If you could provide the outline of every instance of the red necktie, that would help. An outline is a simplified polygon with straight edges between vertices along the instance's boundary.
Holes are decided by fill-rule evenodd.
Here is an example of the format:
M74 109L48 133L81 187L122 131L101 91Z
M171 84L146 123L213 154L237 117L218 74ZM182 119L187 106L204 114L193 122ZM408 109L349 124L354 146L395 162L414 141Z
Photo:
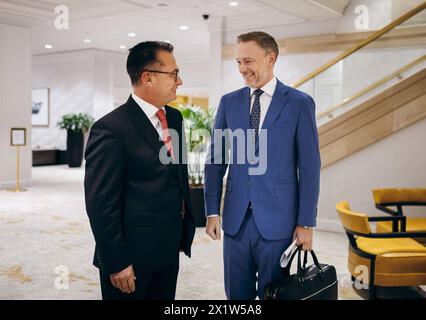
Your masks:
M165 112L163 109L159 109L156 113L156 114L160 121L163 129L162 139L167 149L172 157L174 158L174 154L173 149L171 137L169 133L167 121L166 117Z

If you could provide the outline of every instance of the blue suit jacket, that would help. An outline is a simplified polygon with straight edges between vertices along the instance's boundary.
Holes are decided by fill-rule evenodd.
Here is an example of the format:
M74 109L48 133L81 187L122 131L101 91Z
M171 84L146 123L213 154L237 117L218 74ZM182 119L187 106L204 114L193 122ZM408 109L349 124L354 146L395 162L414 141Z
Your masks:
M237 234L243 221L249 202L252 203L254 219L261 235L268 240L284 239L292 236L296 224L307 226L316 226L316 221L320 174L320 159L314 101L309 95L278 82L272 100L261 129L267 132L267 150L262 152L263 143L259 150L260 154L267 155L265 172L260 175L250 175L248 170L254 166L247 161L251 156L246 156L244 161L237 161L237 138L229 135L225 138L215 130L212 136L211 144L205 167L205 201L206 215L219 214L222 193L223 179L227 168L229 168L222 218L224 232L232 236ZM214 129L246 130L250 128L250 89L246 87L225 95L221 99L215 120ZM247 148L251 137L249 133L243 145ZM226 155L230 151L230 165ZM230 143L226 146L225 139ZM219 156L218 150L222 151Z

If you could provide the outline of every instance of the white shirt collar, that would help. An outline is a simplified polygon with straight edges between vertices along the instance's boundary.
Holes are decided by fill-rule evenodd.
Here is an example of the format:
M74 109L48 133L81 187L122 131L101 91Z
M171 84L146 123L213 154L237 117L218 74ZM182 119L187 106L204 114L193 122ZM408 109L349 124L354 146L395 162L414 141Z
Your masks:
M135 101L141 108L149 119L151 119L154 117L156 117L156 114L159 109L159 108L158 108L142 99L136 95L137 94L132 93L132 97ZM162 107L161 109L165 111L166 113L165 107Z
M274 76L272 79L261 88L260 89L265 93L272 97L275 91L277 83L277 78ZM250 97L251 97L253 93L257 88L254 88L250 87Z

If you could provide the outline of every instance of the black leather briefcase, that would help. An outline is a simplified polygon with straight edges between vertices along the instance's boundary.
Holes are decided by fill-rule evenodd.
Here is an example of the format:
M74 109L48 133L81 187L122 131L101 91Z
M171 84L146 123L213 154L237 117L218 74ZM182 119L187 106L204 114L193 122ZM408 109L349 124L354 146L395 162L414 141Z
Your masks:
M310 250L314 263L306 268L307 260L307 253L305 250L303 266L301 264L301 247L298 247L292 255L287 266L282 271L282 278L266 285L264 296L265 300L338 300L338 283L335 269L332 265L320 264L314 252ZM297 253L298 259L297 273L290 275L290 270L293 259Z

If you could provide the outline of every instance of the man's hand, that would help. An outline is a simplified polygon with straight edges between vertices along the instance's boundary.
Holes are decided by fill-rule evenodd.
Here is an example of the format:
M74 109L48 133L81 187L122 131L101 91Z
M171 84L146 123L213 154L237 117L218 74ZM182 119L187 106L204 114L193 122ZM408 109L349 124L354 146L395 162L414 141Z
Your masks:
M221 238L221 228L220 221L218 216L213 216L215 217L209 217L207 218L206 233L214 240L220 240Z
M302 226L297 225L295 231L294 230L293 240L294 242L294 239L297 239L297 244L295 245L299 246L301 245L303 250L306 251L311 251L312 249L313 235L313 231L314 230L305 228Z
M120 290L124 293L128 293L129 294L135 291L135 281L136 279L132 265L128 266L128 267L117 273L111 274L110 277L112 283L114 287Z

